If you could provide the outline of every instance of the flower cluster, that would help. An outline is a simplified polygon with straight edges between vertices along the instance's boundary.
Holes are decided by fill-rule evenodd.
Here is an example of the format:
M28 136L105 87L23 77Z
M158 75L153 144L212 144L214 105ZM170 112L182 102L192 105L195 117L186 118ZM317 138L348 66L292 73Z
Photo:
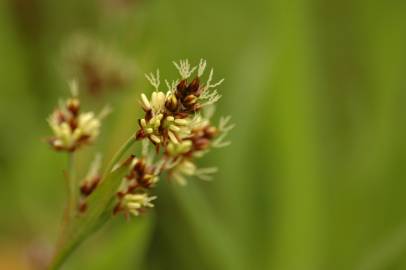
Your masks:
M190 135L190 130L189 126L192 116L204 107L217 102L221 97L214 88L220 85L224 80L212 84L213 70L210 71L209 77L206 83L201 83L201 79L206 67L206 61L201 60L199 66L191 67L187 59L178 63L173 62L180 74L181 78L170 83L166 80L167 89L166 93L159 90L160 82L159 73L146 75L146 77L155 89L149 100L145 94L141 94L141 104L145 114L144 118L139 120L140 129L137 134L138 139L148 138L153 144L158 145L162 143L165 147L169 141L176 143L180 143L184 137ZM197 68L197 73L194 79L189 82L187 81Z
M219 148L227 146L230 142L224 141L226 134L235 126L229 123L231 117L221 118L218 126L213 126L208 119L203 119L199 116L196 121L192 121L190 135L182 139L182 142L178 144L171 142L168 146L165 154L175 162L168 169L169 177L174 179L181 185L186 185L186 176L196 176L201 179L210 181L211 177L210 175L216 172L217 168L199 168L193 163L194 159L202 157L205 154L212 148Z
M138 216L154 206L153 201L157 198L152 191L164 173L172 181L180 185L186 185L188 177L194 176L203 180L210 180L212 175L218 168L198 168L196 161L212 149L226 146L230 143L224 139L233 127L230 123L230 117L220 118L218 125L213 123L211 119L214 112L214 105L221 97L216 88L224 81L213 82L213 68L208 74L207 78L203 79L207 61L202 60L195 66L191 66L187 59L174 64L181 78L170 82L165 80L167 89L161 92L159 71L145 76L155 90L149 95L142 94L139 103L145 114L138 120L139 128L119 149L101 173L101 156L97 154L87 174L79 184L75 165L76 151L94 142L100 133L101 121L109 111L107 107L98 116L92 112L82 112L76 83L71 84L72 96L65 101L61 102L47 120L54 134L46 140L54 150L66 152L68 164L65 174L67 197L62 229L57 248L57 252L51 265L52 270L58 268L73 249L81 243L85 237L95 231L106 222L109 216L124 214L125 217ZM142 149L140 154L125 157L136 142L142 142ZM100 73L101 79L109 81L108 74ZM87 74L92 86L93 71ZM93 68L99 66L95 60Z
M150 189L154 187L162 172L167 172L169 177L181 185L187 184L186 176L196 176L204 180L209 180L211 174L216 172L217 168L198 168L194 159L201 157L212 148L227 146L228 142L224 142L224 138L233 127L229 122L230 118L221 118L218 126L214 126L210 120L214 110L212 105L221 98L216 89L224 80L213 83L213 70L210 71L206 82L202 82L202 77L206 68L206 61L202 59L197 66L191 67L187 59L174 64L180 75L180 79L170 82L165 80L167 88L166 92L160 91L160 76L159 71L145 75L154 89L149 99L146 94L141 95L140 103L145 114L143 118L139 119L139 129L136 134L137 140L144 140L144 150L140 158L134 157L130 172L124 180L120 190L117 194L118 202L113 213L123 211L126 215L131 214L137 215L148 207L152 207L151 201L157 197L149 195ZM148 140L155 147L155 151L148 151Z
M143 212L145 208L149 207L150 208L155 206L150 202L157 198L155 197L157 196L149 196L145 193L137 193L135 194L126 194L122 199L123 205L125 205L127 213L130 213L136 216Z
M92 143L96 139L100 132L101 120L108 112L107 110L103 110L98 116L91 112L81 112L80 103L78 96L78 92L76 83L72 83L71 86L72 97L68 99L64 102L60 102L59 107L54 110L54 111L48 119L49 124L55 136L50 137L48 141L53 148L57 150L72 152L80 148L85 145Z
M230 123L230 117L221 118L218 124L214 125L211 120L214 110L214 105L221 97L216 89L224 80L213 83L213 68L204 82L203 78L206 67L206 60L201 60L197 66L191 66L187 59L174 64L179 72L180 78L171 82L165 81L167 88L165 92L160 90L160 75L158 70L155 74L151 73L145 76L154 89L149 97L142 93L139 101L144 113L143 117L138 120L139 128L130 141L142 141L143 149L139 156L132 155L126 160L124 168L129 169L117 190L111 190L112 194L116 193L116 203L112 206L113 214L123 213L127 216L132 215L138 215L153 206L152 201L157 197L150 195L151 191L156 185L164 171L169 179L181 185L186 185L188 177L194 176L204 180L210 180L212 174L216 172L217 168L199 168L196 164L196 160L206 154L210 149L224 147L230 143L224 140L228 133L234 127ZM93 142L100 133L101 119L109 112L104 109L98 116L91 112L81 112L80 103L78 96L77 84L71 84L72 97L61 103L48 119L54 134L48 141L54 149L71 153ZM81 183L78 190L71 192L73 198L70 199L73 208L77 206L80 213L84 213L87 208L87 198L104 182L103 177L111 173L112 168L108 167L104 175L100 174L101 158L98 154L91 165L88 173ZM122 156L111 162L113 167ZM71 182L75 185L75 178ZM71 173L70 177L75 176Z

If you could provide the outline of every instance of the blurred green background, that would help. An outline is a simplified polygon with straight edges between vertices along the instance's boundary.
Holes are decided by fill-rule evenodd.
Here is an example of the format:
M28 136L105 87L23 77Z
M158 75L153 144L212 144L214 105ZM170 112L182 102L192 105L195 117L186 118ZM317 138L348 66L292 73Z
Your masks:
M120 216L80 247L63 269L190 269L353 270L406 269L406 124L406 1L355 1L211 0L202 1L122 0L55 1L49 0L2 0L0 4L0 201L2 212L0 220L0 269L39 269L50 253L58 231L64 200L63 170L66 163L66 155L52 152L42 140L51 133L45 120L59 98L68 96L67 80L78 72L75 57L89 57L93 68L100 67L96 74L112 74L113 81L125 70L129 79L120 84L96 81L92 86L101 91L97 96L81 91L88 109L99 108L106 102L115 108L103 127L103 135L96 145L81 152L79 171L84 174L93 153L101 151L108 157L135 129L139 113L137 100L141 91L151 91L142 75L159 67L163 76L171 79L176 75L171 60L189 58L195 63L203 56L214 69L218 78L227 78L222 87L223 98L218 107L218 113L232 116L237 126L230 136L233 143L230 147L212 152L200 164L218 166L221 170L210 184L191 178L186 189L163 181L156 191L159 197L154 210L143 216L127 222ZM88 50L72 44L75 36L89 41ZM123 60L112 63L110 52Z

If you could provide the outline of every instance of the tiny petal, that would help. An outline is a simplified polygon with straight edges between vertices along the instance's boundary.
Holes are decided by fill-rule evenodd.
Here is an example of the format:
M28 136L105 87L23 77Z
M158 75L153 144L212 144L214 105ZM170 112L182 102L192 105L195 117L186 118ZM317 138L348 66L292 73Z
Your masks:
M169 128L171 130L175 132L179 132L180 130L180 128L174 125L170 125Z
M151 110L151 105L147 98L145 94L141 94L141 102L143 103L141 103L145 111L146 110Z
M179 142L177 138L176 137L173 132L169 131L168 134L169 138L174 144L178 144Z
M161 141L160 138L153 134L151 135L150 136L151 140L156 143L159 144L160 144Z
M187 125L188 123L189 122L185 119L176 119L175 122L177 125Z
M148 125L147 124L145 119L141 119L140 122L142 128L144 128Z

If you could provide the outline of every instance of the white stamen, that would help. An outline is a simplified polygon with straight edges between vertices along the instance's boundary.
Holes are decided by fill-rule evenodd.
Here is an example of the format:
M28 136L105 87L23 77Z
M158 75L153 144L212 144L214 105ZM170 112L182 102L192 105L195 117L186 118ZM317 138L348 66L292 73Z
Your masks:
M78 84L76 80L71 80L71 82L69 84L70 90L73 97L77 97L79 92L78 88Z
M152 72L149 74L145 74L145 76L150 83L155 89L157 92L160 84L160 77L159 68L156 72L156 74L155 76Z
M181 79L186 79L190 77L190 75L194 72L197 67L195 65L192 69L190 66L188 59L184 59L186 60L180 60L178 65L174 60L173 63L178 70L180 75L183 78Z
M198 71L198 77L201 77L203 74L205 70L206 66L206 60L202 59L201 59L199 64Z

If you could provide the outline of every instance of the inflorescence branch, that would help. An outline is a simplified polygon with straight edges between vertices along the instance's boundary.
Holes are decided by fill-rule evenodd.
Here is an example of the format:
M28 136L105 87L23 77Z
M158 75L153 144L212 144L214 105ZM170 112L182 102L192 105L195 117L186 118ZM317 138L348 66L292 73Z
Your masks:
M224 147L230 143L224 139L234 126L230 122L230 117L221 117L218 126L212 124L211 117L214 111L213 106L221 97L217 90L224 80L213 83L213 69L211 69L206 82L202 81L207 65L206 61L202 59L197 66L191 66L188 60L182 60L173 63L181 77L171 81L165 80L167 91L160 91L160 74L158 70L145 76L154 89L149 98L145 93L141 94L139 103L144 112L144 116L138 120L139 129L126 145L125 150L136 140L143 141L141 155L137 157L133 155L127 160L128 172L125 176L118 190L111 190L112 194L116 193L116 203L112 214L124 213L125 216L133 215L137 216L152 206L156 196L150 195L151 189L155 187L163 172L167 173L168 178L181 185L186 185L188 177L195 176L203 180L210 180L212 174L217 173L217 168L198 168L195 161L206 154L210 149ZM97 116L92 112L81 112L77 86L72 82L71 87L72 97L61 103L48 119L54 135L47 140L55 150L72 153L94 142L100 132L101 121L110 110L105 109ZM104 177L101 173L101 156L98 154L90 166L89 171L80 184L79 189L80 198L77 203L79 212L83 213L87 210L86 200L97 188ZM113 162L117 162L121 154Z

